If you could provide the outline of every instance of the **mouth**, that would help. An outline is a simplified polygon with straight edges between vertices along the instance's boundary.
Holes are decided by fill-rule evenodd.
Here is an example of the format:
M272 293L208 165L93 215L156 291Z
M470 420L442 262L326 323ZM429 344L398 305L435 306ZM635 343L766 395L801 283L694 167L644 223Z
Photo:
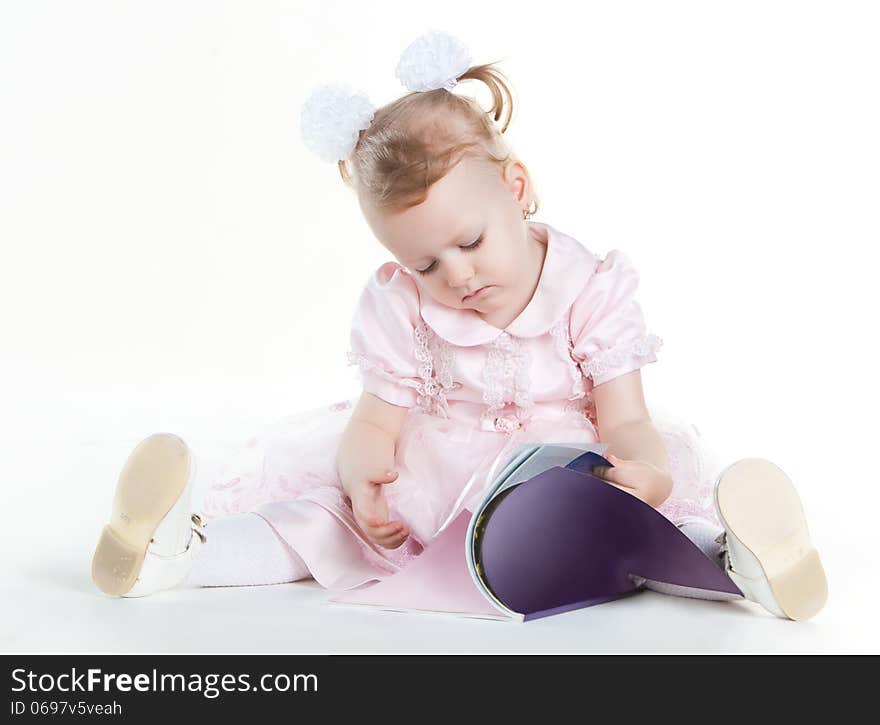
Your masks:
M465 296L462 301L467 301L475 298L483 294L493 286L491 285L487 285L480 288L474 292L470 294Z

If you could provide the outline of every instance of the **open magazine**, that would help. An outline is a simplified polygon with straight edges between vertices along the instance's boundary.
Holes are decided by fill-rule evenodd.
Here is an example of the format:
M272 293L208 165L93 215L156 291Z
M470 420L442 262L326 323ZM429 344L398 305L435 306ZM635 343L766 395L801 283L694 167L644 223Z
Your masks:
M620 598L640 589L645 583L657 581L688 587L739 593L728 577L664 516L649 505L592 474L594 465L612 466L602 455L605 444L527 444L516 448L502 467L494 463L483 495L471 512L467 508L445 522L437 535L414 561L386 580L335 596L327 603L378 607L385 610L430 612L497 620L526 621Z

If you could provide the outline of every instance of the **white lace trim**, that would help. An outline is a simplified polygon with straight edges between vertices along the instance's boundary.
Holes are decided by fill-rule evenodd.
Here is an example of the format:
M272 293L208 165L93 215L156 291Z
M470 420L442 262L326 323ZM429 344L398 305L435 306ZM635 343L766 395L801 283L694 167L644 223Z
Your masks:
M363 353L348 351L347 356L350 365L357 364L361 371L374 373L384 380L405 387L414 389L417 395L417 407L427 413L445 418L449 417L448 405L446 397L447 392L461 387L461 383L453 382L451 369L455 358L452 346L433 332L424 322L420 322L414 330L414 357L419 362L418 373L420 379L404 377L388 370Z
M421 320L415 329L415 347L414 354L419 364L419 374L423 381L417 385L417 406L426 413L449 419L449 411L446 395L448 391L461 387L461 383L453 382L451 370L455 357L454 351L451 345L436 334Z
M488 349L486 364L483 370L483 377L487 387L483 393L483 400L490 406L484 414L484 418L491 418L509 402L516 404L518 416L527 417L527 411L532 408L533 402L530 390L530 374L531 356L525 344L515 339L508 332L501 332Z
M579 363L581 369L585 376L593 378L600 376L624 364L632 357L642 358L651 356L659 349L663 342L658 336L648 334L600 352L590 358Z
M394 373L390 372L363 353L348 351L347 355L348 365L358 365L362 372L374 373L384 380L390 382L406 387L418 389L420 383L413 379L401 377Z

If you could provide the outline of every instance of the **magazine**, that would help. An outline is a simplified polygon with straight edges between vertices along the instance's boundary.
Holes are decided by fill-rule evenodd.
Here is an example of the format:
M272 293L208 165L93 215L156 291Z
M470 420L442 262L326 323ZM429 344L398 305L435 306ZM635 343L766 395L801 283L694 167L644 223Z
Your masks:
M519 446L500 467L497 461L490 470L489 484L473 510L464 509L441 526L438 534L418 557L388 579L329 598L328 604L378 607L384 610L450 614L465 617L522 622L614 600L639 590L647 582L659 581L686 587L710 588L738 594L731 580L666 517L639 499L592 474L595 465L613 466L603 456L605 444L532 444Z

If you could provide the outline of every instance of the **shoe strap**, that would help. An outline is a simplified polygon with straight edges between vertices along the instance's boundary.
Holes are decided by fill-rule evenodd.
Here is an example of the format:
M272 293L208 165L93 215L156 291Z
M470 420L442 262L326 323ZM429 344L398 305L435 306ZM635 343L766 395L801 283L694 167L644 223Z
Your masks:
M192 556L197 556L201 547L207 542L207 537L204 530L207 526L207 524L198 513L192 513L191 518L192 525L190 537L186 549L178 553L170 555L162 555L148 548L147 555L163 561L171 561Z
M131 590L123 596L130 597L138 597L148 595L160 590L172 588L177 585L186 578L191 568L193 561L198 558L206 541L205 534L194 525L186 550L172 555L160 555L148 549L142 566L140 575Z

